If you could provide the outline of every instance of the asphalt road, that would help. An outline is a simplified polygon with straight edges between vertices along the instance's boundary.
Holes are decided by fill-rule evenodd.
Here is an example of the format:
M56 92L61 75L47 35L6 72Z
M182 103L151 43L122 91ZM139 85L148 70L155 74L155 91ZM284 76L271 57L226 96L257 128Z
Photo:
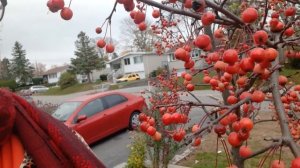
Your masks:
M130 131L126 130L123 130L102 140L90 146L97 156L106 166L110 168L120 164L126 162L129 154L129 150L128 146L131 142L130 135ZM89 91L69 95L59 96L33 96L33 99L41 101L44 103L48 103L59 104L65 100L72 97L89 94L95 93L95 91ZM204 90L202 91L195 91L194 94L204 103L214 103L216 102L215 98L220 99L222 95L218 92L209 90ZM190 120L190 124L198 123L201 118L204 114L203 110L199 108L193 108L189 116ZM140 86L137 87L121 89L121 91L137 94L140 94L140 91L146 89L152 89L147 86ZM180 97L184 100L195 100L192 96L184 94ZM263 103L262 109L267 111L267 104Z

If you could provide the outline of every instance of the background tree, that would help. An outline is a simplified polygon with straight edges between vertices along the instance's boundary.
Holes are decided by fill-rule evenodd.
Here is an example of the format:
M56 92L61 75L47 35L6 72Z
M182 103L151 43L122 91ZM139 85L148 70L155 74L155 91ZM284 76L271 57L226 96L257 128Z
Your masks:
M13 48L12 55L11 65L10 69L12 76L16 79L18 83L23 84L29 83L33 76L34 67L32 67L30 61L29 63L29 59L26 58L26 52L23 48L22 50L23 46L18 42L15 42L15 44Z
M150 28L151 24L149 21L147 21L145 22L147 29L143 31L140 31L138 27L136 26L131 18L124 18L121 22L121 27L120 27L122 35L121 38L122 43L121 43L124 49L128 50L128 49L132 50L143 51L153 51L154 49L154 42L157 41L157 37Z
M69 72L67 72L63 73L60 77L59 82L58 80L58 84L62 90L63 89L64 89L71 86L76 84L77 82L76 75Z
M35 67L34 74L34 75L39 76L43 75L43 74L46 70L46 65L42 63L36 63L36 64L31 66Z
M91 82L91 76L92 70L100 69L105 67L105 64L104 59L99 57L94 45L92 44L90 39L84 32L80 32L77 37L78 38L75 43L76 49L75 54L76 58L71 58L71 71L78 74L87 75L88 79L88 82Z
M0 60L0 80L7 80L12 79L11 74L9 69L10 65L10 63L9 59L5 58L3 58L1 62Z

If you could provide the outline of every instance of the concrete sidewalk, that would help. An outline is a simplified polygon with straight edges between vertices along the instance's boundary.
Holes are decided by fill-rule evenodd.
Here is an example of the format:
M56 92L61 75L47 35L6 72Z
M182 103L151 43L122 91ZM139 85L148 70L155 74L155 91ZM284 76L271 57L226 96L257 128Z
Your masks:
M188 167L180 166L176 165L169 164L168 167L169 168L190 168ZM125 168L126 164L127 163L122 163L116 166L113 167L115 168Z

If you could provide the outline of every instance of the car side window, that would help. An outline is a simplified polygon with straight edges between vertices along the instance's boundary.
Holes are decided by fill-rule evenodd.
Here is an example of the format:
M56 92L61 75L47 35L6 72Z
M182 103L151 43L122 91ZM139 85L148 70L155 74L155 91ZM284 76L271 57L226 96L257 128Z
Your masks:
M127 101L127 98L121 95L115 94L111 95L109 95L104 97L103 99L104 99L106 103L107 101L108 107L109 108L115 106L124 102Z
M103 100L101 99L96 99L92 101L83 107L83 109L78 113L78 117L80 115L87 115L85 116L89 117L104 110L105 110L105 105Z

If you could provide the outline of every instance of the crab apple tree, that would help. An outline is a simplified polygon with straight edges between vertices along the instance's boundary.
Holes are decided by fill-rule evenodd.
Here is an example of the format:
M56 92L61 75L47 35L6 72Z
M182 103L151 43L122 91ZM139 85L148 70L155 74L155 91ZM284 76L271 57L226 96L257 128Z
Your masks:
M111 12L103 24L96 28L96 32L99 33L111 26L111 21L117 5L122 6L138 29L144 31L150 29L158 38L154 45L157 55L173 52L177 61L183 62L185 72L178 76L176 70L160 75L151 83L156 90L143 92L148 96L150 104L148 109L141 113L139 118L141 123L139 129L150 140L146 143L151 149L153 167L157 167L161 164L166 168L175 150L186 145L197 146L201 145L201 138L209 133L216 134L216 143L220 141L225 150L229 167L236 167L243 168L245 161L258 155L267 154L277 149L288 148L295 157L290 166L295 168L300 166L300 150L299 146L300 134L299 114L300 110L300 85L289 80L291 78L278 74L284 67L286 60L290 58L299 59L300 31L299 0L232 1L228 0L166 0L162 1L146 0L116 0ZM258 150L254 150L248 142L252 131L256 129L256 125L263 122L274 122L280 126L281 136L272 138L268 141L269 145ZM202 82L210 86L212 90L219 91L223 100L210 104L204 103L193 93L199 83L192 79L203 75ZM273 121L265 120L258 121L254 118L262 111L260 105L267 102L275 117ZM196 108L203 108L201 117L197 123L190 123L190 111ZM97 46L102 48L106 46L107 52L113 52L115 46L110 42L105 42L105 38L98 41ZM274 158L270 167L282 167L286 165L281 158ZM51 11L60 10L61 6L54 5L54 0L48 2L48 6ZM196 59L191 57L193 50L200 50L202 54ZM145 18L151 18L153 22L152 26L144 26ZM187 101L182 99L182 95L189 95L195 99ZM264 158L258 163L261 167L266 163ZM200 67L197 63L204 60L205 65Z

